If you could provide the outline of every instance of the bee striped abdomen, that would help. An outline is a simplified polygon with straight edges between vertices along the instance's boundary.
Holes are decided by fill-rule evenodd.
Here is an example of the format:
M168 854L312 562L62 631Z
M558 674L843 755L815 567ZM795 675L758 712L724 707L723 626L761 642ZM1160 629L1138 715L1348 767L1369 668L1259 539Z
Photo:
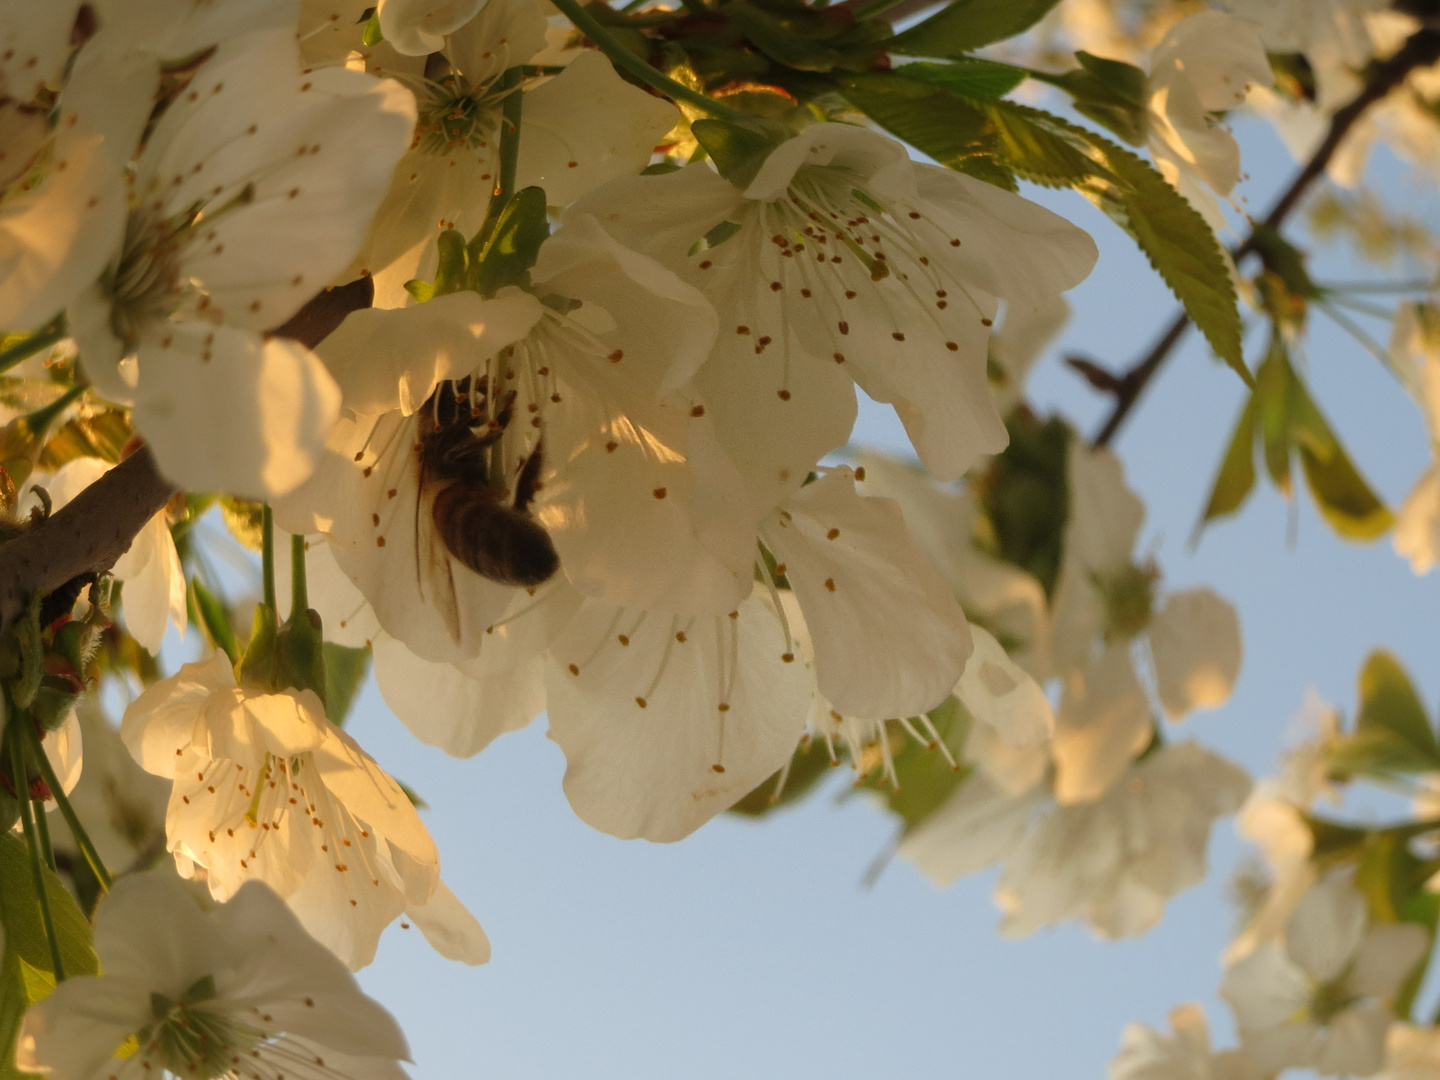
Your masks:
M435 527L453 557L483 577L501 584L526 587L539 585L552 577L559 567L559 557L546 530L531 517L500 502L486 483L456 480L435 495L432 512Z

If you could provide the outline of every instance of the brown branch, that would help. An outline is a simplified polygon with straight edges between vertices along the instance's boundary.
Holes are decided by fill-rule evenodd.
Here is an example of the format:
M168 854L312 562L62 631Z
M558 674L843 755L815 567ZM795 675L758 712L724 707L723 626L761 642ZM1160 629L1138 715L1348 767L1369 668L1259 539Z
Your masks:
M1412 70L1435 63L1440 57L1440 30L1420 29L1391 57L1372 66L1361 94L1334 114L1325 138L1294 178L1263 220L1231 254L1237 262L1255 250L1260 234L1279 229L1323 172L1353 126L1369 108L1401 84ZM1183 311L1139 361L1115 379L1115 406L1091 442L1094 447L1109 445L1144 391L1191 323Z
M175 488L157 472L149 448L142 448L81 492L69 504L0 549L0 632L10 627L36 592L49 593L82 574L105 572L128 549L136 534L173 494Z
M0 549L0 633L9 628L36 593L48 594L83 575L104 573L122 556L145 523L162 508L177 489L157 472L150 450L144 447L80 493L65 507ZM322 291L272 334L292 338L312 348L333 331L350 312L371 305L374 284L366 277L345 285Z

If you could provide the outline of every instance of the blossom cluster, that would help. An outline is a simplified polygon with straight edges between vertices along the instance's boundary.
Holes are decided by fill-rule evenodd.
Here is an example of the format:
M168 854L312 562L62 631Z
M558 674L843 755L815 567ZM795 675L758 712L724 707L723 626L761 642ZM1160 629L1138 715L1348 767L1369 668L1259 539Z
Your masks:
M1174 1013L1174 1036L1131 1027L1114 1077L1266 1076L1292 1066L1363 1075L1434 1048L1396 1018L1401 988L1430 943L1418 921L1377 916L1354 867L1319 866L1308 829L1315 786L1279 793L1176 727L1230 700L1244 653L1237 611L1210 587L1164 589L1158 556L1138 550L1146 512L1113 451L1025 404L1025 379L1099 257L1088 233L1018 191L1017 177L1071 185L1093 198L1133 234L1211 345L1254 386L1202 522L1235 511L1253 484L1257 430L1272 478L1288 495L1292 448L1326 517L1351 537L1391 522L1306 394L1293 364L1307 308L1329 297L1270 225L1227 254L1215 237L1237 221L1240 151L1223 115L1248 103L1287 131L1348 101L1366 64L1402 54L1431 30L1336 0L1328 23L1287 4L1241 4L1157 22L1146 67L1096 55L1067 2L1033 32L1070 34L1079 66L1058 75L906 41L861 7L786 5L703 46L688 12L527 0L0 0L0 362L8 424L0 441L0 544L85 533L84 518L146 466L167 494L91 561L3 615L3 823L23 834L49 950L13 1048L19 1069L69 1080L127 1076L398 1076L409 1049L394 1022L353 980L400 918L447 958L480 965L491 956L486 931L448 885L416 799L342 725L367 662L391 711L419 740L465 758L543 715L566 760L564 796L587 824L618 838L678 842L725 811L756 812L802 795L832 763L902 820L896 850L940 886L995 865L1004 934L1077 919L1106 939L1147 933L1175 895L1203 879L1213 822L1236 811L1276 867L1263 907L1235 945L1221 991L1236 1011L1241 1047L1215 1054L1194 1006ZM1388 357L1436 433L1440 335L1431 303L1401 305ZM1394 545L1423 574L1440 552L1440 474L1432 465L1395 520ZM981 84L1030 77L1070 94L1074 108L1153 160ZM914 460L848 449L862 396L895 411ZM229 599L205 551L236 542L260 554L260 595ZM962 118L982 118L964 154L886 95L898 87ZM1236 289L1273 324L1270 350L1252 380L1242 350ZM1291 94L1278 54L1302 56L1315 79L1308 101ZM49 879L61 851L94 923ZM117 730L99 709L101 681L129 698ZM1078 370L1120 400L1129 384L1082 358ZM922 815L898 799L918 783L933 795ZM1243 281L1234 261L1255 251L1266 268ZM1419 66L1394 99L1429 92ZM186 633L193 659L162 675ZM1416 107L1385 98L1389 125Z

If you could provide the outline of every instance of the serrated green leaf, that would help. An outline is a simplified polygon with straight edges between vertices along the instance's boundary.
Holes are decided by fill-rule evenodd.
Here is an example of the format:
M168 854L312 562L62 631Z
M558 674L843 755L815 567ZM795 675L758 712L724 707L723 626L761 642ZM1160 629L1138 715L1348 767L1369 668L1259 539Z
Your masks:
M1336 436L1301 382L1296 376L1291 383L1291 415L1292 431L1308 487L1322 515L1334 530L1343 537L1362 542L1373 541L1389 531L1394 523L1394 517L1356 468Z
M1023 178L1046 186L1079 186L1096 178L1097 168L1084 143L1076 134L1080 130L1043 111L1009 101L976 102L994 126L998 143L999 159Z
M1124 62L1098 57L1080 50L1075 55L1082 66L1057 75L1040 76L1043 80L1064 89L1071 96L1077 111L1105 127L1131 145L1144 145L1148 128L1145 71Z
M1020 34L1036 24L1059 0L955 0L948 7L900 34L889 44L890 51L904 55L955 58L995 42Z
M22 840L9 833L0 836L0 924L4 929L4 950L0 957L0 1079L25 1075L14 1068L14 1045L25 1010L52 990L55 982L50 949L35 890L28 848ZM45 887L66 976L97 974L99 966L93 947L93 935L88 920L58 878L48 868L43 870Z
M1002 98L1022 82L1027 75L1023 69L1011 65L974 57L963 57L953 61L944 63L921 61L904 64L896 69L896 74L911 80L927 83L958 94L978 98Z
M847 76L839 80L840 90L849 101L883 128L943 165L959 169L970 159L985 157L995 160L995 133L985 114L967 99L930 84L896 75L876 75Z
M1153 167L1134 154L1093 133L1086 133L1088 140L1101 156L1114 180L1099 173L1081 189L1113 217L1116 207L1124 213L1123 223L1214 350L1249 385L1253 383L1242 354L1241 323L1235 290L1221 246L1204 218Z
M338 726L343 724L368 673L371 659L371 650L367 648L351 648L327 641L323 646L326 687L325 701L327 718Z
M1247 399L1236 422L1200 522L1201 526L1212 520L1235 513L1240 507L1253 489L1255 481L1254 459L1258 406L1253 392Z

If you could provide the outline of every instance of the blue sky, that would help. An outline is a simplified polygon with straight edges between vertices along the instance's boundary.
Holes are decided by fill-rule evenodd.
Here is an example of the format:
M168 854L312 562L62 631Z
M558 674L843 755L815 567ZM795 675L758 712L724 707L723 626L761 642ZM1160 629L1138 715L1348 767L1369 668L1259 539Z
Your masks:
M1224 894L1229 873L1244 852L1227 819L1215 829L1210 880L1174 901L1160 926L1138 942L1102 943L1072 924L1014 942L997 937L988 874L937 892L910 865L897 861L867 890L860 877L892 835L891 821L859 799L837 803L835 787L762 823L721 817L676 846L618 841L587 828L570 812L560 789L564 760L539 723L462 762L418 744L388 713L372 685L351 720L351 730L386 767L425 796L448 882L484 923L495 947L491 964L472 970L439 959L415 931L392 927L361 983L397 1014L412 1042L417 1080L470 1076L507 1080L671 1080L992 1076L1021 1080L1101 1076L1129 1020L1161 1024L1169 1007L1199 999L1225 1038L1230 1020L1213 996L1233 916ZM1170 585L1211 584L1239 606L1246 643L1245 667L1228 707L1190 718L1183 730L1261 774L1270 770L1307 686L1350 711L1356 673L1369 649L1383 645L1401 656L1432 706L1440 695L1432 658L1440 654L1440 577L1416 579L1385 541L1364 548L1336 541L1301 496L1293 547L1288 541L1288 507L1263 485L1237 519L1211 528L1195 552L1187 542L1243 394L1243 386L1192 337L1162 373L1117 444L1132 482L1149 506L1141 549L1156 551ZM1072 296L1077 316L1033 377L1031 399L1093 427L1104 403L1057 361L1061 351L1080 350L1118 368L1128 364L1169 320L1175 304L1128 239L1076 194L1029 192L1090 230L1102 248L1098 269ZM1319 315L1304 349L1312 390L1368 478L1394 506L1429 460L1421 416L1376 361ZM1270 131L1254 125L1240 131L1250 172L1274 180L1294 168ZM904 435L890 411L871 406L863 414L855 441L901 451ZM1433 200L1383 160L1386 190L1434 211ZM1343 257L1319 260L1317 277L1354 278L1359 270ZM1269 194L1257 187L1249 197L1262 208Z

